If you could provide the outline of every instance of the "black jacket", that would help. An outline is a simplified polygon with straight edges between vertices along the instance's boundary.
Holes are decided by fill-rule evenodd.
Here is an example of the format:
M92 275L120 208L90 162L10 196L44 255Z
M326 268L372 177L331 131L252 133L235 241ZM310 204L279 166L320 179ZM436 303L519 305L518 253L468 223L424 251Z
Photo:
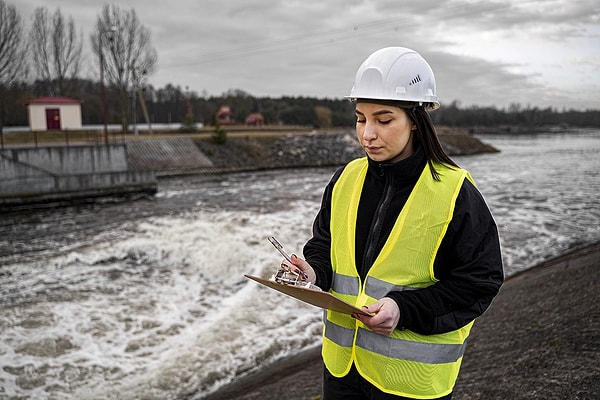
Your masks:
M435 334L456 330L482 314L497 293L503 281L503 271L499 239L495 222L481 194L466 178L457 198L453 216L435 259L434 274L439 281L427 288L398 292L391 292L386 296L396 301L400 310L398 329L407 329L422 334ZM419 147L411 157L394 164L377 163L369 159L369 166L358 209L356 233L356 263L359 275L363 280L383 246L401 210L424 168L428 168L423 151ZM320 210L313 224L313 236L304 247L304 255L317 274L316 284L324 290L331 288L332 270L330 255L330 217L332 189L344 168L340 168L335 174L325 189Z

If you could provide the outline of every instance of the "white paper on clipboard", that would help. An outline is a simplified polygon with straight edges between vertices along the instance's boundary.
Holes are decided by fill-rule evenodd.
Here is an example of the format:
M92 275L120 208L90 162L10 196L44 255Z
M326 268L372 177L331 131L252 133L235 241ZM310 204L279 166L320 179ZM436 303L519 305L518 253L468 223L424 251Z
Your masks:
M261 284L314 306L347 314L351 314L355 313L365 315L371 315L363 310L339 298L328 292L311 289L304 287L284 284L251 275L245 274L244 276Z

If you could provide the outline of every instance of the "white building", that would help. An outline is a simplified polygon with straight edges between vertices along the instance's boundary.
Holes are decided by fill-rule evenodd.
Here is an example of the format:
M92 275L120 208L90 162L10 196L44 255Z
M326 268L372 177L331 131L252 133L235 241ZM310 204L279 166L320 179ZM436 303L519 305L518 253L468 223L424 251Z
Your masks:
M64 97L41 97L31 100L27 103L30 129L34 131L61 130L80 130L82 127L81 106L81 102L75 99Z

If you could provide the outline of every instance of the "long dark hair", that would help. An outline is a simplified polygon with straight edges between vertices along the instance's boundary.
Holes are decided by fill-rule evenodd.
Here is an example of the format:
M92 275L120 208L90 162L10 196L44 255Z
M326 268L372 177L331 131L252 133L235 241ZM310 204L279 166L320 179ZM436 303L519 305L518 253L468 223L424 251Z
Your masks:
M423 148L432 176L436 181L440 181L440 175L434 166L434 162L458 168L458 165L447 155L439 141L436 130L428 113L421 105L416 107L402 107L416 126L416 131L415 138Z

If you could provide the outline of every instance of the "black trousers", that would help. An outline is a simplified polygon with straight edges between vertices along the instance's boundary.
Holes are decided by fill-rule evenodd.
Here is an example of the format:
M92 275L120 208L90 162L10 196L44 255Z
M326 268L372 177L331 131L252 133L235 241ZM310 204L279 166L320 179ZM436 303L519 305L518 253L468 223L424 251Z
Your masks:
M348 374L341 378L337 378L330 374L326 367L324 367L323 390L323 400L408 400L409 398L394 395L383 392L374 386L360 375L353 364ZM453 397L451 392L449 395L436 399L437 400L449 400Z

